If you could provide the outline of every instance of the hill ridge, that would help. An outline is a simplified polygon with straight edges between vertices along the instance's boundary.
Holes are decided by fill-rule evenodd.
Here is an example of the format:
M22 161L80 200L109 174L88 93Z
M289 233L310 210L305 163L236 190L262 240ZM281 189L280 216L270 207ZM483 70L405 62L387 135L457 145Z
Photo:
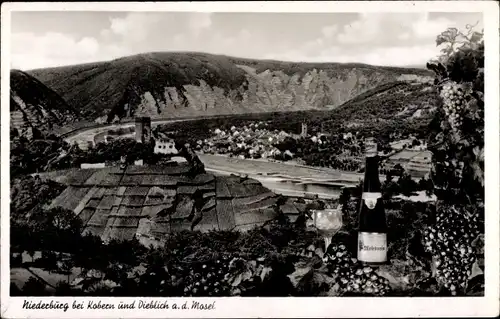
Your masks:
M49 134L55 126L61 126L77 119L79 115L60 96L37 79L26 73L20 70L14 69L10 71L10 105L11 127L16 133L29 138L33 137L33 130L46 134Z
M74 108L80 111L85 119L103 123L145 115L154 118L167 117L204 116L208 115L303 110L321 110L327 107L336 107L364 92L380 85L399 80L407 76L418 77L431 77L430 71L419 69L375 66L359 63L296 62L269 60L258 60L197 52L148 52L107 61L35 70L29 72L58 93Z

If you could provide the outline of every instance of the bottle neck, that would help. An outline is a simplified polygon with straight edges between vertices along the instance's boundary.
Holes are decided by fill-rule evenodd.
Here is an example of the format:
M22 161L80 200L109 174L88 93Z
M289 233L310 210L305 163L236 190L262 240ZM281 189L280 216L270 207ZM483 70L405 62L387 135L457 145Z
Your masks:
M371 156L366 158L365 172L364 181L363 192L377 193L381 193L381 186L379 178L378 165L378 156Z

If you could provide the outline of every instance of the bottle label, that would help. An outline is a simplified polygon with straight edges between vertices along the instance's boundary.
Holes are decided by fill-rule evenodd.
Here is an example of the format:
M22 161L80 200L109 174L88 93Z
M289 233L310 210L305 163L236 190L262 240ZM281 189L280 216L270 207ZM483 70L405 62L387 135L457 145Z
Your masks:
M373 157L377 155L378 154L377 149L377 144L374 138L369 138L365 140L365 153L366 157Z
M362 262L371 262L378 263L387 261L387 234L383 233L378 233L360 232L358 235L358 259Z
M366 192L362 194L362 199L365 204L367 207L367 208L371 210L375 208L377 203L378 199L382 198L382 194L380 193L370 193Z

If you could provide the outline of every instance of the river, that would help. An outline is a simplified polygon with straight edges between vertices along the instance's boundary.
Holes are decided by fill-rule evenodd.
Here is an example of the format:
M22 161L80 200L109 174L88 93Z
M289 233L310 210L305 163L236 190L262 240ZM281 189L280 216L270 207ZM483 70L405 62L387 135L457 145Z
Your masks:
M339 197L343 186L337 185L315 184L303 183L295 181L279 179L275 179L257 178L262 184L265 187L278 194L286 196L292 196L303 197L309 195L316 195L320 198L325 199L334 199Z
M287 196L300 197L313 196L317 195L320 199L333 199L338 198L343 187L348 185L333 184L313 183L308 182L306 183L299 180L293 179L274 177L252 174L244 174L249 177L258 180L262 185L275 193ZM215 169L206 166L206 171L214 174L215 175L224 175L237 174L239 173Z
M273 162L262 160L240 159L223 156L204 154L198 154L199 158L204 164L207 171L216 174L229 174L246 175L261 182L266 187L276 193L288 196L312 196L316 195L320 198L329 199L338 197L343 187L351 187L357 185L364 174L342 171L332 169L299 165L283 162ZM86 129L66 137L65 140L69 142L92 140L96 134L107 130L133 126L133 123L128 123L90 129ZM152 126L179 121L185 120L166 120L164 121L155 121ZM381 180L385 177L381 176Z

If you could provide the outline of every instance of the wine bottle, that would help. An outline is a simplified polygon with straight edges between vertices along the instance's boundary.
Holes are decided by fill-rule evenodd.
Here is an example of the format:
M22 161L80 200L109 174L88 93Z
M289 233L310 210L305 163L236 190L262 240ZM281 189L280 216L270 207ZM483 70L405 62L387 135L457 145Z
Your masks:
M378 157L377 144L373 138L368 138L365 142L365 152L366 160L364 180L359 215L358 240L358 250L357 257L360 262L369 265L379 265L387 262L387 225L383 199L381 192L381 186L378 169Z

